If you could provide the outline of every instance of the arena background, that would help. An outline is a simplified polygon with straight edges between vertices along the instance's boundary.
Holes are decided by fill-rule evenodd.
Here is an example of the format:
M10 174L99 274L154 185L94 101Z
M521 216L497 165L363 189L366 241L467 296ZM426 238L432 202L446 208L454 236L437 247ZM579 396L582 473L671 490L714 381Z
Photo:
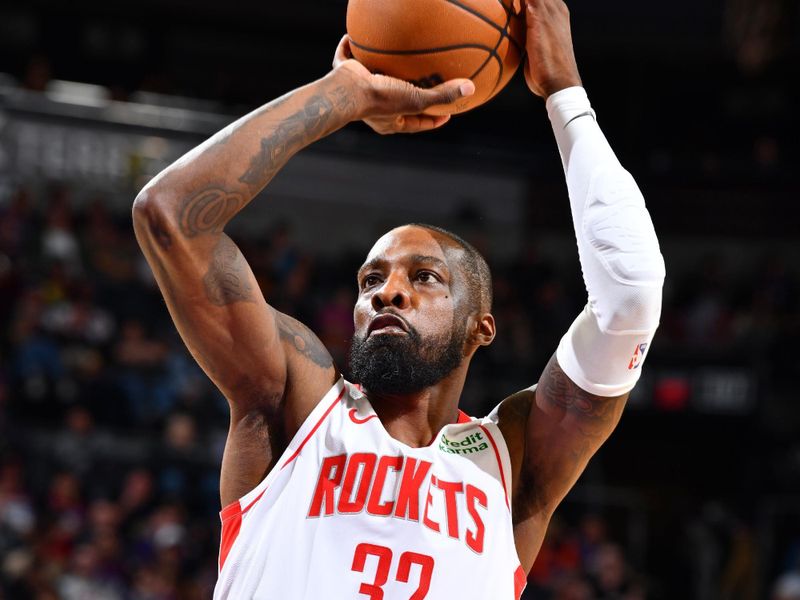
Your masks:
M218 465L227 425L226 403L192 362L175 332L133 237L129 210L135 194L161 168L236 116L326 72L344 25L345 0L290 2L143 0L135 3L30 0L0 6L0 599L159 600L209 598L216 574ZM570 1L579 67L603 129L643 189L660 238L668 269L662 324L622 423L558 511L524 597L538 599L800 599L800 406L795 388L800 364L800 229L796 215L799 114L800 14L796 0L721 0L663 3ZM344 366L355 288L354 271L375 237L394 224L422 220L454 229L485 251L495 274L498 341L475 360L463 404L468 412L482 414L504 395L532 384L585 299L561 167L542 101L531 96L519 75L497 100L429 135L382 138L355 124L297 156L232 229L271 303L310 324Z

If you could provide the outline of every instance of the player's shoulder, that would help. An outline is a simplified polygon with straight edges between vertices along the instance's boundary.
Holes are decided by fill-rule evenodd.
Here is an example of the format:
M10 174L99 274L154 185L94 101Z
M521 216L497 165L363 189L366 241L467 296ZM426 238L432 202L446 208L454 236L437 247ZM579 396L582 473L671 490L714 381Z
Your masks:
M508 450L512 466L513 478L516 483L525 449L527 428L536 394L536 384L510 395L500 402L490 415L502 434Z
M531 410L532 405L535 400L537 386L533 385L510 395L499 403L492 413L494 418L501 430L518 426L524 427Z

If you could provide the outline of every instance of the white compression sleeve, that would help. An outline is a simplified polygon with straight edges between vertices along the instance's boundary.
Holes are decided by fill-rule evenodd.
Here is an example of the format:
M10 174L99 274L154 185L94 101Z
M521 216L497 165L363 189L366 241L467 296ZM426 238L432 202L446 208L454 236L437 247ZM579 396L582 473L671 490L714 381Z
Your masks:
M665 268L654 229L642 195L634 179L621 165L599 127L585 91L582 87L572 87L553 94L547 99L547 108L564 165L583 276L588 294L588 304L561 340L556 355L561 368L582 389L599 396L614 396L624 394L633 388L641 372L641 366L659 322Z

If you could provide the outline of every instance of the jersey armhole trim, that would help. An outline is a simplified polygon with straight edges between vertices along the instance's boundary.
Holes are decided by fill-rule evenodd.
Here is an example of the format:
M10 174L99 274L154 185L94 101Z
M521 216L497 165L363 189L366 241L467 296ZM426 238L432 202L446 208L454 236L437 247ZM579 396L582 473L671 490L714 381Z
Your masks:
M240 532L242 520L242 513L239 501L236 501L225 508L221 513L222 522L220 540L220 548L218 558L218 575L222 572L226 560Z
M280 471L297 458L305 445L318 429L342 398L346 389L343 378L340 378L312 411L309 416L304 422L284 452L284 457L292 448L294 443L302 436L302 440L289 458L277 469L273 469L262 482L247 494L223 508L220 512L222 526L218 564L220 574L229 554L239 534L244 516L263 496L269 487L268 483L272 474ZM335 394L335 400L329 404L327 400ZM324 410L323 415L318 414Z
M496 427L492 422L480 424L480 427L491 443L497 461L505 497L505 501L508 509L511 511L509 499L509 489L505 473L506 469L504 463L498 444L489 429L490 425ZM508 453L503 440L503 449L506 455Z
M296 459L305 445L340 401L346 389L344 379L340 378L325 395L315 407L297 431L281 457L281 461L289 452L293 453L283 462L279 461L276 465L258 485L239 499L232 502L221 510L220 516L223 521L228 517L237 513L244 514L262 497L274 475Z
M342 389L338 395L315 424L311 430L305 437L291 456L283 464L280 468L281 470L295 460L299 455L305 445L318 429L335 407L335 406L339 404L345 391L344 385L342 385Z
M527 576L522 566L520 564L516 570L514 574L514 579L515 599L520 600L522 594L527 584Z

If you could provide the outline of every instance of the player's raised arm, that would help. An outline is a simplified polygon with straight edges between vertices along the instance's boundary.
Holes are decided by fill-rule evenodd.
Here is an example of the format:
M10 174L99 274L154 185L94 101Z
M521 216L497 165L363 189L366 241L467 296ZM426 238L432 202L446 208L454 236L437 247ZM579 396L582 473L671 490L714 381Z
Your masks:
M232 417L228 454L237 454L239 463L250 465L248 473L238 473L239 484L226 486L226 469L223 465L223 501L230 500L260 481L269 463L269 453L277 455L334 381L336 374L330 355L313 333L297 321L268 307L249 265L234 242L224 232L227 223L258 194L297 151L357 119L377 119L384 131L416 132L442 125L448 119L420 115L429 106L451 102L475 88L467 81L448 82L430 90L422 90L401 81L373 75L346 55L347 44L343 39L331 74L259 108L227 127L171 165L150 182L137 197L133 209L135 234L152 269L178 329L193 356L230 401ZM246 456L247 443L268 438L270 449L256 448L252 457ZM246 442L237 444L237 435ZM237 491L225 493L227 486Z
M631 175L621 166L600 129L578 75L573 53L568 10L562 0L528 0L526 17L528 26L526 78L532 91L547 99L547 109L563 161L588 303L562 339L557 350L541 376L535 394L523 393L508 400L504 417L526 423L511 451L515 459L514 509L515 536L524 567L531 567L550 515L582 473L589 460L617 425L630 390L634 387L660 318L662 287L665 271L656 235L642 195Z

